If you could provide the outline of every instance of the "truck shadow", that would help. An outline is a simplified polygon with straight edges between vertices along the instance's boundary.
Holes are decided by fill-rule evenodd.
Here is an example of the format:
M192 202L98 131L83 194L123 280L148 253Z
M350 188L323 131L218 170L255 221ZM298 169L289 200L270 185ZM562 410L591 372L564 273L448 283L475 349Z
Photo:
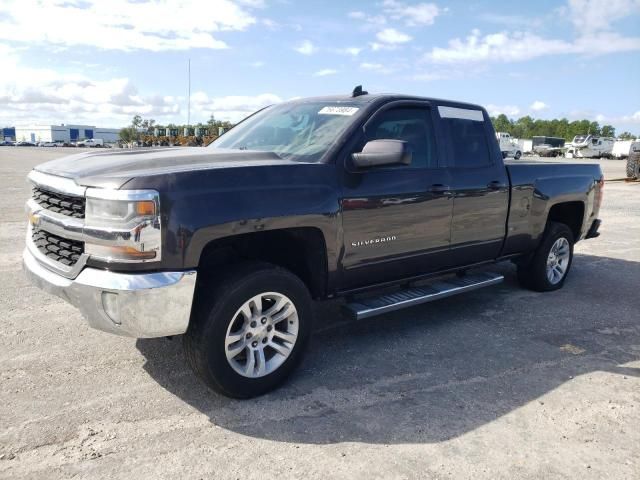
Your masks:
M628 376L640 376L640 370L623 365L640 358L640 329L637 285L640 263L587 255L577 255L570 280L560 292L541 294L520 289L515 279L515 269L507 264L494 267L507 277L502 285L356 323L340 320L337 302L319 306L316 330L309 353L300 369L283 388L257 399L242 401L228 399L207 390L190 371L183 358L180 339L139 339L136 346L146 359L145 370L165 388L206 415L217 426L246 435L278 441L317 444L352 441L381 444L438 442L454 438L491 422L535 400L579 376L602 371ZM542 401L534 403L534 408L544 408Z

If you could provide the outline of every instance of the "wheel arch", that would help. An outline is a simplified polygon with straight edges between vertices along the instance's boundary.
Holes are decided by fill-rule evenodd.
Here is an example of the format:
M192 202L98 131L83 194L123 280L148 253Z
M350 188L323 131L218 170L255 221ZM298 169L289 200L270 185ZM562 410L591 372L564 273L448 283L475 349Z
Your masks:
M562 223L568 226L574 237L574 242L577 242L580 238L583 229L585 212L585 202L580 200L576 200L557 203L550 207L547 217L547 225L550 221Z
M313 298L321 298L327 295L327 283L328 271L327 248L324 235L320 228L310 227L295 227L244 233L214 239L206 243L201 252L198 264L199 275L206 279L207 275L214 275L215 271L243 261L262 261L283 267L296 275L305 283Z

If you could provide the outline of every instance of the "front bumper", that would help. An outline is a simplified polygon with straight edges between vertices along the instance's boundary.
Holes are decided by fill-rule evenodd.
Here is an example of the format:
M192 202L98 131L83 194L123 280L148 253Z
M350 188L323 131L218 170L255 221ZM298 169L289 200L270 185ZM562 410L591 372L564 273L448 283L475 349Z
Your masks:
M27 247L23 253L23 269L28 279L38 287L67 301L79 309L91 327L111 333L138 338L161 337L185 333L188 327L196 282L196 271L126 274L85 267L75 279L69 279L44 267Z

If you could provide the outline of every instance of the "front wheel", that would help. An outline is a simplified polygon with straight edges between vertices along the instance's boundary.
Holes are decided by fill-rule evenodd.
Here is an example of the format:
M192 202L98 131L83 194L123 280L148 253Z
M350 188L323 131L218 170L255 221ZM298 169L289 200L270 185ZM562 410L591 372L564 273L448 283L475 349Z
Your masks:
M518 265L518 278L521 284L530 289L541 292L557 290L562 287L571 267L573 256L574 236L568 226L562 223L549 221L542 240L528 263Z
M273 265L262 263L251 263L238 266L227 275L209 284L204 282L199 287L191 323L183 341L188 362L196 374L213 389L227 396L238 398L251 398L265 393L282 384L300 362L309 339L312 319L310 295L304 283L289 271Z
M520 151L516 151L514 155L514 159L517 160L519 160L520 159L522 154L521 153Z

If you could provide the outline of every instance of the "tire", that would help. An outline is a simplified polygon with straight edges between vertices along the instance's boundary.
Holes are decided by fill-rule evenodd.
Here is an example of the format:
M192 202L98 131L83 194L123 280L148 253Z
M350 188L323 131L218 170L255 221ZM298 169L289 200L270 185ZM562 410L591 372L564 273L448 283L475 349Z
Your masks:
M546 228L541 242L529 261L525 264L519 264L517 272L519 282L525 287L535 291L543 292L556 290L562 288L569 273L573 258L574 237L572 232L569 227L562 223L549 221ZM560 255L550 258L552 249L562 245L562 252L568 249L568 255L565 260L561 260L557 265L556 273L551 273L552 278L549 277L548 265L548 261L554 262L564 257ZM558 279L557 272L562 269L562 274ZM563 238L566 243L562 242Z
M251 398L267 393L282 384L300 363L308 343L312 326L311 296L304 283L290 272L280 267L265 263L252 262L235 266L227 274L213 282L204 281L198 286L190 326L183 338L186 359L197 376L212 389L226 396L236 398ZM276 300L285 302L285 306L271 314L258 315L275 306ZM294 335L298 336L291 342L282 340L281 335ZM249 301L259 296L262 310ZM250 318L239 310L248 303ZM228 352L238 351L232 359L228 359ZM241 339L228 344L228 338L232 337ZM276 322L278 315L285 318ZM284 353L275 352L276 347Z
M627 159L626 172L627 178L636 179L640 178L640 152L631 152Z
M514 154L514 159L517 160L519 160L520 159L522 154L521 153L520 151L516 151L515 156Z

